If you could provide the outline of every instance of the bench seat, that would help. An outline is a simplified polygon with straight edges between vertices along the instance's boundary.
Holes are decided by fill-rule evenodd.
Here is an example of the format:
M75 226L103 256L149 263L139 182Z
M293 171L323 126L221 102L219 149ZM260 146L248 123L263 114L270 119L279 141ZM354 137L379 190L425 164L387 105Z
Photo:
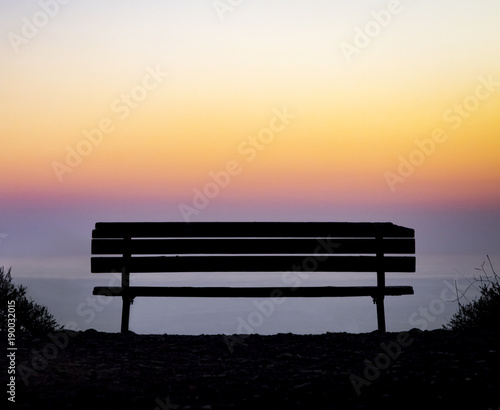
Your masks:
M114 287L106 286L104 287L95 287L93 293L95 295L116 296L145 297L219 297L240 298L251 297L256 298L279 297L345 297L368 296L376 298L378 293L378 288L375 286L361 286L351 287L347 286L337 287L326 286L318 287L299 287L295 288L287 287L154 287L144 286ZM412 286L386 286L384 289L384 296L397 296L414 294Z

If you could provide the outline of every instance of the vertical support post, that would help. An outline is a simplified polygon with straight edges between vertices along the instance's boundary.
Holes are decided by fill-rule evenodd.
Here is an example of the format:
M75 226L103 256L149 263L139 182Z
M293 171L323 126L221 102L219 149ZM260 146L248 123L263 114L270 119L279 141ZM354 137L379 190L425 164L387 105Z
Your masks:
M377 294L376 298L377 312L378 330L383 333L387 332L386 331L385 312L384 304L385 292L385 280L384 259L383 240L383 236L382 232L379 232L376 238L377 242L377 251L376 255L377 261Z
M124 240L123 265L122 270L122 312L121 329L121 333L126 333L129 329L129 323L130 311L131 299L129 293L130 277L130 273L131 245L130 247L131 237L125 237Z

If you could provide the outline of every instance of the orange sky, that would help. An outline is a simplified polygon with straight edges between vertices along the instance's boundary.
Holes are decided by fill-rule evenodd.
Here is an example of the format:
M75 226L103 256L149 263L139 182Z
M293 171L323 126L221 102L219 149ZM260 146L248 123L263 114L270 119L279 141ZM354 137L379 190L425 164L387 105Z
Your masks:
M220 17L208 2L193 2L188 5L158 4L145 5L90 2L63 5L31 39L18 42L28 20L32 22L40 6L29 2L5 1L1 24L4 34L1 68L3 120L0 124L2 191L10 200L66 197L119 201L121 197L191 204L196 189L202 190L231 162L237 162L240 171L212 202L223 204L253 198L265 203L296 201L313 204L329 204L339 200L360 204L427 204L452 203L492 206L500 204L500 120L500 61L498 56L500 7L496 1L435 4L427 0L414 5L404 1L383 28L375 16L388 16L387 4L364 1L353 4L319 1L274 4L258 1L235 8ZM361 32L367 32L370 23L380 31L354 54L345 57L345 44L355 48ZM427 154L415 141L429 141L438 127L448 136L445 141L430 143ZM103 136L90 141L84 134L101 126ZM411 170L401 173L402 161L415 161ZM284 121L276 113L289 112ZM278 131L266 134L272 124Z

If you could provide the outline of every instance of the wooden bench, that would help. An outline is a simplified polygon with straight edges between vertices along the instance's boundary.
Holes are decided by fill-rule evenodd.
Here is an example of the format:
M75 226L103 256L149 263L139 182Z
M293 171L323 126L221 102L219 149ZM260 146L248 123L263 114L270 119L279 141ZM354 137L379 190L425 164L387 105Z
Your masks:
M129 326L130 305L135 297L240 297L265 298L274 295L280 297L346 297L369 296L373 298L377 308L378 330L385 333L384 297L414 294L411 286L385 286L385 272L415 272L415 247L414 230L388 223L282 222L200 222L192 223L174 222L120 223L96 223L92 236L91 273L121 272L121 286L94 287L93 295L121 296L123 300L121 331L127 333ZM330 286L314 287L156 287L130 286L130 273L175 272L295 272L376 272L376 286L334 287Z

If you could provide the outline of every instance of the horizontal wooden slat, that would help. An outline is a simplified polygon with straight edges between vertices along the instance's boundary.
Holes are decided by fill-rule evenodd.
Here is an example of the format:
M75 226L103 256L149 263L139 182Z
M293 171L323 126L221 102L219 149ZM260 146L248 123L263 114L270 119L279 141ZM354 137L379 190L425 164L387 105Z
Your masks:
M374 272L378 271L393 272L415 272L415 257L385 257L380 260L373 256L324 256L318 257L284 256L183 256L181 257L132 257L128 266L129 272L270 272L284 272L292 270L331 272ZM92 273L121 272L124 267L123 257L92 257L91 262L91 269Z
M337 239L333 238L315 239L211 239L133 239L126 245L131 254L142 255L213 254L323 254L327 253L342 254L373 254L379 251L395 254L411 254L415 252L415 239L384 239L380 248L379 241L372 239ZM92 254L101 255L123 254L125 250L125 241L121 239L93 239L92 244Z
M116 287L94 287L93 295L120 296L126 295L132 297L140 296L149 297L231 297L236 298L245 297L266 298L271 297L275 298L284 297L344 297L367 296L376 296L378 292L377 287L371 286L349 287L299 287L295 288L285 287L258 287L256 288L238 287L150 287L137 286L128 288ZM412 287L408 286L390 286L384 288L384 295L389 296L409 295L414 293Z
M171 222L98 222L93 232L93 238L119 238L128 236L141 238L166 237L174 237L178 238L187 237L197 238L202 237L224 237L228 238L239 237L343 237L373 237L380 235L387 237L414 237L414 229L398 226L391 223L358 223L336 222L195 222L191 223Z

